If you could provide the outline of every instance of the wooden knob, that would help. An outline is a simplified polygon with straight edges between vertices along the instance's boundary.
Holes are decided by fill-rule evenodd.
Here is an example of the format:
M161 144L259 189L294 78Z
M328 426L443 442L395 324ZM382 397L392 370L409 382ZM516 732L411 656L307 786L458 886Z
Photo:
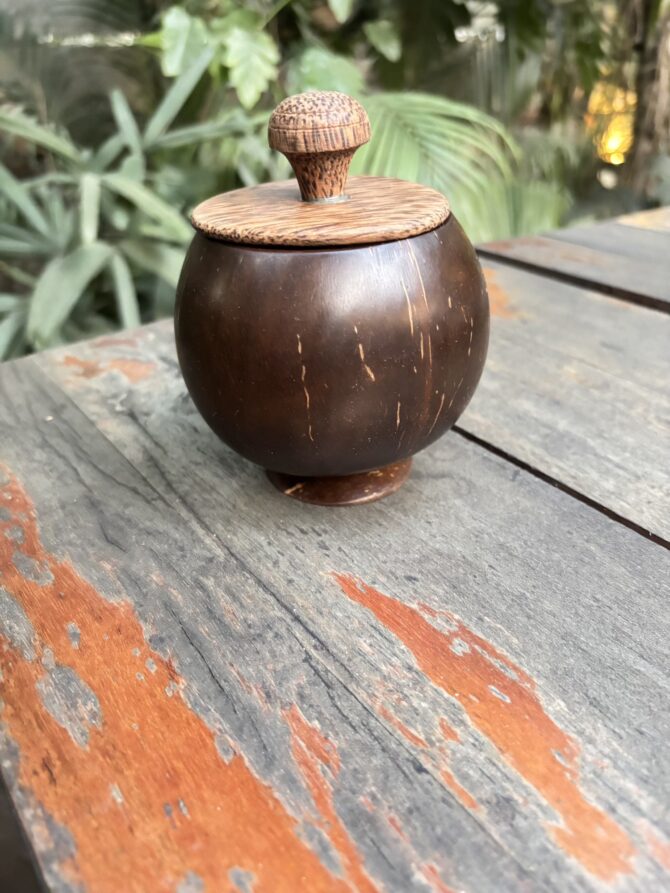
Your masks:
M297 178L303 200L311 202L340 201L346 198L345 187L349 165L356 149L370 139L370 123L363 105L341 92L306 92L289 97L277 106L270 119L268 131L270 147L281 151L289 160Z

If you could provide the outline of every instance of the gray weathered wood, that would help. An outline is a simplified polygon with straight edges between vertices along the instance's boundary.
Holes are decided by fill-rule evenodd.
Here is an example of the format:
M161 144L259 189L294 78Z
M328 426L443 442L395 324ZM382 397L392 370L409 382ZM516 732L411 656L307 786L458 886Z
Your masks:
M599 889L617 875L620 890L644 890L666 883L658 848L670 832L664 807L670 793L667 753L667 551L454 434L416 460L412 481L391 500L349 512L304 507L274 493L259 472L223 447L206 428L186 397L165 326L156 326L127 343L86 346L42 356L39 361L164 500L159 511L184 542L184 524L196 528L216 555L232 555L255 576L262 592L281 607L303 652L317 658L389 732L394 732L432 778L454 788L480 829L469 839L459 834L455 861L478 849L480 837L495 839L522 869L532 873L529 889ZM207 643L207 662L218 670L237 631L223 636L220 625ZM235 652L234 662L253 686L268 687L268 677L248 653ZM393 603L341 577L348 598L331 574L352 574L394 598ZM499 863L486 865L482 873L493 889L508 889ZM467 890L487 889L481 880L443 872L444 880ZM198 625L198 598L179 604L179 620ZM227 590L233 578L213 556L209 576ZM191 681L188 649L176 649L181 673ZM374 875L392 889L406 889L392 872ZM417 802L411 798L394 811L403 823ZM550 825L562 819L567 831L560 847ZM258 626L265 624L265 602L253 600ZM537 754L546 771L540 780L532 767ZM82 563L91 546L84 541L75 552ZM439 725L442 718L457 732L458 743ZM453 654L475 661L460 671ZM320 715L321 730L331 730L332 718ZM131 595L142 617L140 587ZM395 774L389 774L384 790L395 788ZM500 730L512 729L512 737L504 743ZM179 568L188 545L176 551ZM500 703L508 703L511 713L499 715ZM283 637L276 633L275 649L283 649ZM546 762L558 740L555 762ZM367 757L377 763L376 748Z
M639 304L667 311L670 306L670 235L666 232L658 232L613 222L607 222L553 231L545 235L490 242L478 247L481 257L495 257L569 280L579 285L594 288Z
M603 253L625 258L647 273L665 273L670 275L670 260L666 259L670 248L670 233L634 227L614 221L605 221L587 225L575 226L553 232L552 237L563 242L584 246ZM670 299L670 283L666 280L666 294Z
M670 233L670 206L666 206L644 211L632 212L616 218L617 222L624 225L648 230L661 232Z
M460 890L561 889L547 869L535 885L531 853L521 861L493 826L499 793L492 789L489 825L465 808L440 777L439 768L413 747L364 695L366 684L351 687L344 656L331 651L330 626L360 625L360 645L369 649L384 637L324 573L348 539L343 526L322 552L316 535L307 538L320 563L307 562L300 546L301 509L258 485L245 466L228 488L222 466L204 516L187 492L194 481L181 478L182 495L137 439L130 447L133 465L91 423L29 360L1 369L3 478L0 488L5 559L2 563L2 662L6 674L2 767L38 856L50 891L106 891L297 890L442 890L446 883ZM182 408L174 420L189 442L186 464L195 475L213 439L195 424L192 409L178 396ZM274 569L259 566L275 532L288 527L273 555ZM251 490L251 514L232 511L245 483ZM120 419L123 396L109 393L110 422ZM293 588L313 603L305 617L289 593ZM162 411L172 404L174 383L166 377ZM240 536L237 545L220 537L218 528ZM582 877L577 867L565 866L566 876ZM345 567L353 558L342 554L335 563ZM494 779L507 773L491 762ZM260 512L264 527L253 530ZM213 506L217 531L209 525Z
M459 423L460 427L658 536L670 539L670 349L670 318L649 309L632 305L492 261L483 260L493 312L489 354L483 377L472 401Z

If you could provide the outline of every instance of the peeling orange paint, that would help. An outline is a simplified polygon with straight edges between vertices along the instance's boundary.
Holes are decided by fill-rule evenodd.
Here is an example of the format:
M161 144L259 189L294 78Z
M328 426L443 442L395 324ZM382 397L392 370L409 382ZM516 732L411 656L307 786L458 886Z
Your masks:
M128 358L116 358L104 362L92 360L87 360L67 354L62 360L62 364L72 368L79 377L86 379L95 378L109 371L116 371L120 373L131 383L135 384L149 377L155 370L155 365L151 362Z
M184 684L171 664L148 646L130 603L107 601L66 562L47 552L40 541L33 505L16 479L0 485L0 583L22 609L35 631L30 647L0 637L0 667L3 671L4 727L19 750L18 783L38 801L55 822L68 829L76 850L74 858L63 863L60 870L94 893L172 893L189 872L200 878L206 891L230 890L229 870L235 867L253 874L255 891L293 893L297 890L346 891L346 884L332 875L298 834L298 821L288 813L271 787L256 777L242 755L234 753L228 762L218 753L213 734L179 694ZM100 721L88 728L88 741L82 745L46 709L36 686L55 667L68 667L99 699ZM23 531L23 543L5 535L18 527ZM77 647L73 647L70 632L74 623L78 631Z
M481 807L477 801L457 780L450 769L446 766L442 764L441 771L441 775L442 779L452 790L458 797L463 804L467 808L471 810L477 810ZM445 739L450 742L460 742L460 735L444 718L440 718L439 725L440 732Z
M418 665L430 680L459 702L476 728L491 741L507 761L556 812L562 823L548 828L558 844L595 876L610 881L624 873L630 873L635 850L627 833L601 809L588 801L579 786L578 745L545 712L530 677L484 639L473 632L449 612L438 612L449 621L449 631L443 632L430 623L419 611L347 574L335 573L333 577L347 596L372 612L384 626L396 635L413 654Z
M443 882L437 869L434 865L429 864L422 867L422 872L424 876L431 884L436 893L454 893L453 889Z
M380 715L394 726L403 736L407 740L416 746L427 749L428 745L424 739L409 728L397 717L383 705L379 705L377 709Z
M112 335L110 336L101 336L88 343L97 348L114 347L120 347L125 346L136 347L139 339L121 335L118 336Z
M666 871L670 872L670 842L664 840L650 827L645 822L642 829L647 845L652 856L658 864L662 866Z
M519 312L509 306L509 297L506 292L497 281L497 275L496 271L490 268L483 268L483 273L486 280L488 296L489 296L490 310L492 315L503 318L517 318L521 316Z
M104 370L102 366L98 361L86 360L69 355L66 355L62 361L63 365L73 368L78 375L83 378L88 379L94 378L101 374Z
M146 379L155 371L155 365L151 362L128 358L120 358L111 360L107 364L107 369L120 372L130 383L137 383Z
M347 882L347 888L362 893L374 893L378 889L366 873L363 863L354 843L335 810L331 783L321 767L327 766L332 778L336 777L339 771L339 757L332 743L307 721L297 707L293 707L284 714L292 734L292 746L294 759L311 794L319 815L315 822L327 836L339 856Z
M456 730L443 718L440 718L439 725L440 730L444 738L449 741L453 741L457 742L460 741L460 736Z
M475 799L458 781L446 764L446 756L443 752L436 757L437 768L443 781L456 795L466 808L473 810L479 809L479 805ZM378 704L377 709L380 716L392 724L403 736L407 741L416 746L431 752L428 742L407 726L396 716L383 705ZM444 737L453 740L458 740L458 734L452 729L448 734L449 726L443 718L440 722L440 728Z
M390 813L387 818L388 823L389 825L403 842L407 843L409 842L404 830L400 821L396 815L392 813Z
M444 766L440 769L440 775L444 783L453 791L464 806L470 810L479 810L479 804L476 800L457 780L450 769Z

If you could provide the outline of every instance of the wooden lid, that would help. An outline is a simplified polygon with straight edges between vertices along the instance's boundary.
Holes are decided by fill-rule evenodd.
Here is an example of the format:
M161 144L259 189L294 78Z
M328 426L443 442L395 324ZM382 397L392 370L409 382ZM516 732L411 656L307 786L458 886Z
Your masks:
M191 218L195 228L213 238L252 245L309 247L375 243L404 239L434 229L445 221L450 214L447 200L435 189L392 178L354 177L347 181L348 168L354 152L371 137L369 121L363 106L354 99L336 92L312 92L289 97L277 106L270 119L268 131L269 144L286 155L296 174L296 181L287 181L237 190L210 198L196 207Z
M408 238L436 228L450 216L447 199L434 189L397 179L376 177L352 177L347 184L348 201L335 204L306 202L301 200L298 184L293 180L271 183L256 187L240 189L212 197L196 207L191 217L194 227L209 236L222 240L253 245L307 247L376 243Z

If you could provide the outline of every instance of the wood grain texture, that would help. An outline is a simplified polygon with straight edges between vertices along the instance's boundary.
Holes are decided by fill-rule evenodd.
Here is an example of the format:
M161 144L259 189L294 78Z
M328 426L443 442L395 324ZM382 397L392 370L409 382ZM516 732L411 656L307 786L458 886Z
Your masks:
M268 130L269 145L286 155L296 174L302 199L306 201L321 201L344 196L348 170L355 150L370 139L370 125L366 111L358 101L341 93L330 91L314 91L289 97L281 102L271 115Z
M144 330L133 345L77 345L75 356L101 370L86 380L61 350L36 358L51 380L57 380L107 440L94 436L74 408L27 401L13 378L5 388L17 396L20 429L41 428L40 438L21 443L9 436L9 460L39 494L54 478L77 506L77 526L64 528L52 500L39 499L42 539L77 564L101 593L124 592L163 657L171 656L187 701L211 728L223 728L246 763L294 817L305 810L338 856L351 889L566 890L661 890L669 880L661 856L670 834L664 807L670 793L667 716L668 552L454 434L416 459L413 479L391 500L344 513L300 505L275 494L259 472L216 441L186 398L167 325ZM154 369L133 387L112 361L141 361ZM88 445L68 467L63 441ZM124 465L110 444L133 464Z
M450 213L447 199L432 188L392 178L372 177L352 177L347 182L348 201L334 204L302 202L296 181L283 181L221 194L206 200L194 209L191 219L196 229L213 238L252 245L283 246L291 247L338 246L385 242L403 239L432 230L446 221Z
M667 312L670 308L670 239L667 233L638 229L614 221L556 231L543 236L534 236L488 243L477 248L481 256L501 259L529 269L544 272L583 287L596 289L632 302Z
M476 394L459 423L460 427L657 535L670 540L670 469L667 458L670 435L670 354L670 320L665 315L491 261L483 261L491 306L491 339L487 366Z
M402 738L338 679L326 644L305 627L252 563L218 540L190 510L183 516L29 361L4 368L0 382L7 411L2 420L3 475L0 487L1 522L3 718L2 769L37 852L48 888L61 893L165 893L198 891L441 890L473 884L477 890L496 890L500 879L512 890L529 887L529 874L497 840L485 834L475 850L454 856L459 842L480 835L477 822L417 758ZM337 586L321 577L321 568L305 566L311 586L333 598ZM117 370L87 380L127 382ZM497 865L494 883L481 860Z
M275 109L270 117L268 128L268 136L270 147L283 153L296 154L316 154L324 152L335 152L355 148L367 142L370 137L370 126L367 112L356 99L335 91L312 91L287 97Z

